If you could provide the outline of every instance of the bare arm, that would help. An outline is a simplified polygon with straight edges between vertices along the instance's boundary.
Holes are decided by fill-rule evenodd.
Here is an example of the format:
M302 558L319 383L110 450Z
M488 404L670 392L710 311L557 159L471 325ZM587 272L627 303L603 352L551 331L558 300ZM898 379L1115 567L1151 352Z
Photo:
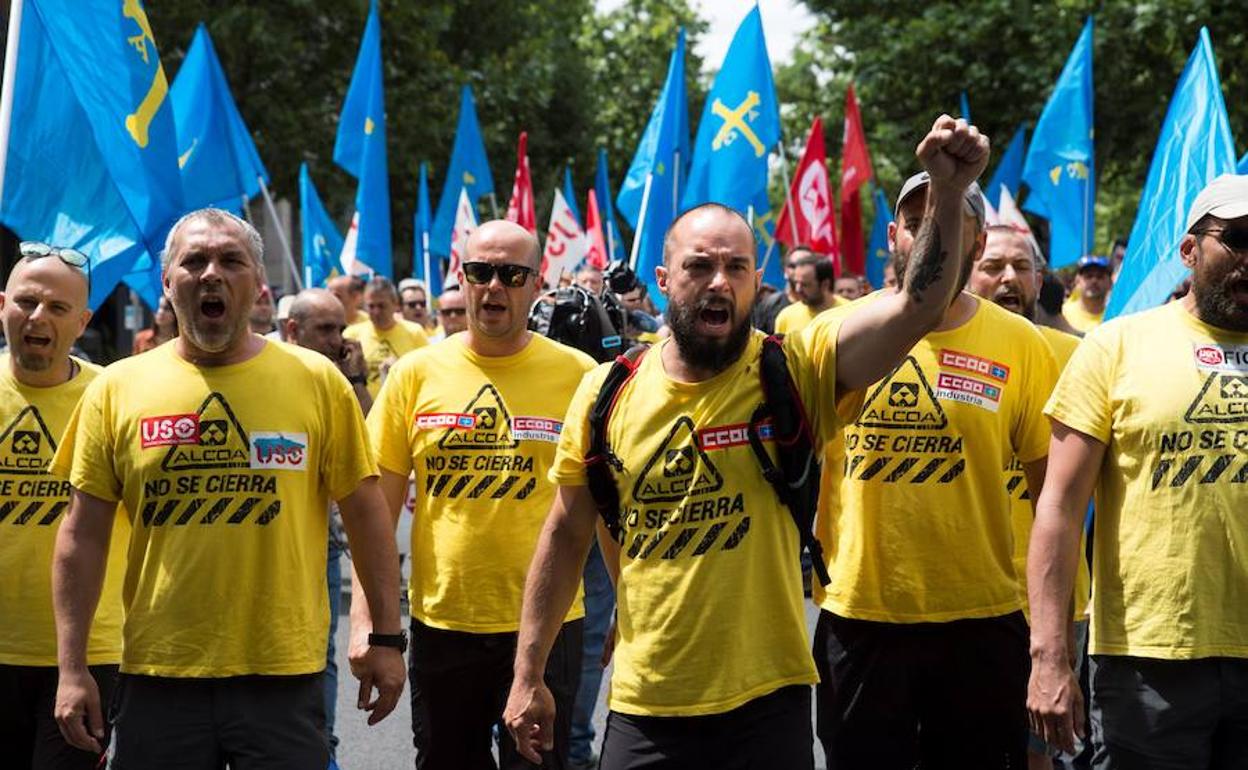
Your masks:
M103 720L98 689L87 668L87 651L89 631L103 587L116 503L73 489L68 511L58 531L54 548L52 573L53 597L60 675L55 713L63 735L72 746L97 753L102 751L99 741L103 735Z
M548 655L576 593L595 530L597 511L587 486L560 486L554 503L541 532L526 580L512 686L503 718L522 756L536 763L541 763L540 750L552 750L553 744L554 700L543 679Z
M942 114L915 152L931 176L924 218L914 242L903 281L903 289L871 303L846 317L837 335L837 392L860 390L887 375L922 337L936 327L961 287L958 283L963 255L962 222L964 191L982 173L988 158L988 140L975 127Z
M351 640L351 650L362 655L367 645L366 636L373 631L373 624L371 607L367 594L355 591L355 586L361 585L353 558L351 566L351 576L353 592L350 610ZM408 486L408 478L382 467L378 483L383 497L388 518L389 533L395 532ZM397 564L397 543L395 558Z
M1079 555L1083 516L1097 479L1106 447L1096 439L1054 421L1046 478L1037 505L1028 554L1027 577L1032 626L1031 641L1032 670L1028 695L1028 706L1034 731L1048 742L1067 751L1073 751L1075 734L1083 735L1082 697L1069 660L1069 630L1070 604Z

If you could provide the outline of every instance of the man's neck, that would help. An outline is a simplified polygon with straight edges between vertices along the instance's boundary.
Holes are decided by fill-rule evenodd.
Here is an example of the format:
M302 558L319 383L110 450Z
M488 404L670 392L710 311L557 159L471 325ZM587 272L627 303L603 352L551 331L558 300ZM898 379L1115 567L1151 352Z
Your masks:
M494 338L475 333L470 327L463 333L463 344L475 354L485 357L504 357L517 354L524 350L533 337L532 332L526 329L518 334L505 337Z
M705 382L719 374L724 370L717 371L689 364L681 354L679 345L673 337L660 346L660 360L667 375L678 382L691 383Z
M803 299L803 302L812 313L817 315L833 306L835 295L831 296L824 295L818 303L812 303Z
M211 367L226 366L244 362L258 355L267 343L263 337L254 334L249 331L238 340L232 342L220 352L205 351L194 346L190 341L187 335L183 334L176 338L175 351L181 358L196 366Z
M57 386L70 380L74 372L74 368L68 356L64 357L54 365L39 371L28 370L20 366L15 356L10 355L9 362L12 375L21 384L30 387L44 388Z
M1095 298L1091 297L1085 294L1081 294L1080 299L1080 305L1085 312L1092 315L1100 315L1104 312L1106 301L1105 295Z
M386 332L394 328L398 323L396 319L390 318L385 326L377 323L373 321L373 325L376 331L381 332Z

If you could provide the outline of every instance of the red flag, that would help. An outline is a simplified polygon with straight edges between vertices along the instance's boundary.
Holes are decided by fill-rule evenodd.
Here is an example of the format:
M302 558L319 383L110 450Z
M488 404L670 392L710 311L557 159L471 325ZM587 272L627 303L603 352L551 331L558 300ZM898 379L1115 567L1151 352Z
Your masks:
M844 268L858 275L863 275L865 271L865 241L861 215L860 187L872 178L873 174L860 114L852 83L847 90L846 101L841 181L841 254Z
M791 247L805 244L839 262L834 220L835 214L826 165L826 154L821 117L815 117L805 150L792 181L791 189L775 226L775 238Z
M529 161L527 153L527 132L520 132L517 155L518 156L514 182L506 219L520 225L536 235L537 231L535 213L534 198Z
M595 190L591 188L588 192L588 197L586 215L586 228L589 246L585 258L586 262L600 269L605 269L608 263L608 252L604 238L601 218L597 203Z

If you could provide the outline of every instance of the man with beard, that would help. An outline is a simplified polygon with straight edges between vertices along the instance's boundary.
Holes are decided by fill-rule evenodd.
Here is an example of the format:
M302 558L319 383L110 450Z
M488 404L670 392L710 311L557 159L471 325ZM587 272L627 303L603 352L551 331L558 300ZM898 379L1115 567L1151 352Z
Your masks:
M126 359L103 371L89 386L72 417L51 467L73 485L70 507L55 544L52 577L60 673L55 716L69 744L101 753L104 721L98 689L87 671L87 639L103 576L116 502L133 513L127 565L122 672L113 701L115 764L127 768L211 767L322 768L328 765L322 682L327 641L326 538L329 498L340 504L364 594L377 610L373 645L358 666L361 706L375 723L392 710L403 687L402 637L399 620L397 552L358 405L344 376L320 354L253 335L247 323L260 289L263 242L250 224L222 210L204 209L185 215L170 231L163 256L163 288L181 323L181 336L147 354Z
M284 328L285 339L293 344L318 352L334 363L351 385L363 414L367 414L373 402L366 385L366 366L359 341L343 339L342 334L346 326L344 308L332 293L323 289L307 289L294 296ZM330 503L326 579L328 588L329 620L326 665L323 677L323 687L326 716L325 724L331 759L336 763L336 749L339 743L335 730L338 683L338 668L335 655L335 637L340 612L342 579L341 556L347 550L340 512L335 504ZM331 764L331 770L336 770L336 764Z
M50 579L53 546L70 496L69 484L48 469L64 428L88 383L98 375L100 369L68 354L90 319L84 254L27 241L0 297L0 323L10 346L0 356L0 518L4 533L0 540L0 618L4 618L4 631L0 636L0 745L4 746L6 766L31 770L92 770L100 765L101 754L74 747L62 738L52 714L57 685L56 642ZM121 657L122 589L128 521L124 511L110 517L115 541L108 553L108 573L85 652L89 672L105 699L111 694Z
M1052 352L1031 322L964 291L945 304L942 320L865 399L861 409L825 457L817 534L823 545L832 584L813 588L820 611L813 649L820 672L817 724L830 767L879 769L958 766L996 768L1025 766L1027 720L1024 705L1028 667L1025 624L1018 581L1013 568L1010 501L1002 480L1002 467L1011 455L1020 461L1026 488L1038 493L1043 478L1049 431L1041 410L1056 375ZM902 293L907 290L916 234L924 225L930 178L919 173L903 184L888 235ZM978 186L969 188L962 207L958 287L963 286L983 247L984 205ZM824 315L835 318L865 309L896 294L888 291ZM974 738L968 739L966 725L975 725Z
M381 470L381 484L396 523L413 473L417 492L411 532L412 571L409 590L413 647L410 663L413 741L417 750L417 767L430 770L495 767L491 743L510 684L525 573L556 489L545 477L554 458L565 412L583 374L595 365L588 355L527 330L528 312L539 292L541 254L536 237L514 222L486 221L468 238L457 281L467 302L468 327L463 333L405 356L394 366L367 420ZM544 768L567 767L571 712L579 675L584 611L579 596L560 618L555 654L543 674L560 705L561 717ZM499 730L498 756L504 768L527 768L506 730ZM369 603L353 601L353 658L370 624Z
M986 242L981 256L975 261L968 284L968 291L1036 323L1038 293L1043 283L1043 260L1026 233L1008 225L993 225L986 228ZM1026 561L1035 508L1026 484L1022 465L1015 456L1005 468L1005 485L1010 504L1014 535L1013 560L1022 593L1024 614L1030 617L1026 596ZM1089 567L1086 558L1080 558L1078 565L1072 605L1075 628L1074 650L1077 670L1082 667L1087 628L1086 612L1090 587ZM1049 344L1060 373L1079 344L1079 338L1050 327L1037 325L1037 329ZM1029 741L1028 754L1029 766L1042 770L1053 767L1049 756L1052 751L1035 736Z
M1076 734L1084 735L1081 697L1068 660L1067 609L1079 554L1079 535L1086 505L1095 488L1097 496L1090 645L1092 736L1096 767L1235 767L1247 756L1248 608L1242 593L1248 578L1248 386L1248 177L1225 175L1214 180L1193 200L1178 251L1193 280L1190 294L1179 300L1116 320L1089 333L1068 363L1045 410L1053 422L1049 470L1038 505L1028 561L1032 671L1027 703L1036 729L1051 743L1070 750Z
M805 328L818 314L831 307L846 303L834 291L835 272L833 264L826 256L818 254L805 247L797 247L790 253L789 260L793 266L791 276L788 280L790 288L799 299L780 311L774 323L775 332L781 334L794 334Z
M619 493L619 541L603 537L604 558L618 577L618 634L615 646L608 722L600 767L613 770L643 762L655 768L812 768L810 685L818 678L807 644L799 561L799 533L761 469L743 430L764 398L758 369L765 337L750 328L750 311L760 281L752 229L738 211L706 203L683 214L669 227L656 279L668 299L666 315L673 336L648 351L616 395L606 434L612 473ZM941 116L916 151L936 180L911 264L907 291L888 296L843 319L823 314L801 334L785 338L783 354L816 442L831 440L865 387L894 368L914 343L938 322L958 285L957 255L961 253L960 209L964 191L985 166L988 140L964 122ZM569 410L551 479L560 485L528 574L513 688L504 714L508 728L530 761L551 744L551 726L558 713L540 677L563 616L574 602L598 514L587 484L588 412L597 399L611 365L602 365L584 379Z
M1078 259L1075 284L1072 291L1072 297L1063 304L1062 315L1078 333L1086 333L1101 323L1113 280L1109 260L1102 256L1088 255Z

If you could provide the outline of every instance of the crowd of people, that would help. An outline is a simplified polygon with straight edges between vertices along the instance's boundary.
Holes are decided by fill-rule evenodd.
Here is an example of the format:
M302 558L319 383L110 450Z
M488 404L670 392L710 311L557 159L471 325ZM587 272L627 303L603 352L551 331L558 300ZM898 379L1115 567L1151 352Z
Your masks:
M1248 177L1220 176L1194 199L1179 253L1191 281L1168 305L1102 323L1121 252L1081 258L1064 288L1028 231L989 222L977 180L988 159L988 140L972 125L942 115L915 150L922 171L906 181L895 203L885 287L871 287L806 247L785 255L785 288L762 290L751 223L717 203L690 208L670 225L655 280L667 303L657 332L644 285L612 297L613 276L589 267L568 278L621 313L623 334L652 342L606 363L530 329L530 310L543 299L538 238L511 221L486 221L469 236L459 270L435 304L423 282L346 276L276 301L264 281L262 240L249 223L214 208L191 212L172 227L162 259L164 298L133 356L101 369L70 352L89 321L87 258L69 248L27 243L0 296L6 351L0 355L0 618L0 733L12 768L306 768L337 767L335 631L350 570L349 662L369 724L385 719L408 687L417 768L813 768L817 739L831 768L1210 768L1238 766L1248 754L1242 684L1248 683L1248 568L1248 182ZM402 615L396 523L411 511L406 619ZM611 660L606 734L596 743L592 718L606 660ZM819 609L813 640L806 629L807 600Z

